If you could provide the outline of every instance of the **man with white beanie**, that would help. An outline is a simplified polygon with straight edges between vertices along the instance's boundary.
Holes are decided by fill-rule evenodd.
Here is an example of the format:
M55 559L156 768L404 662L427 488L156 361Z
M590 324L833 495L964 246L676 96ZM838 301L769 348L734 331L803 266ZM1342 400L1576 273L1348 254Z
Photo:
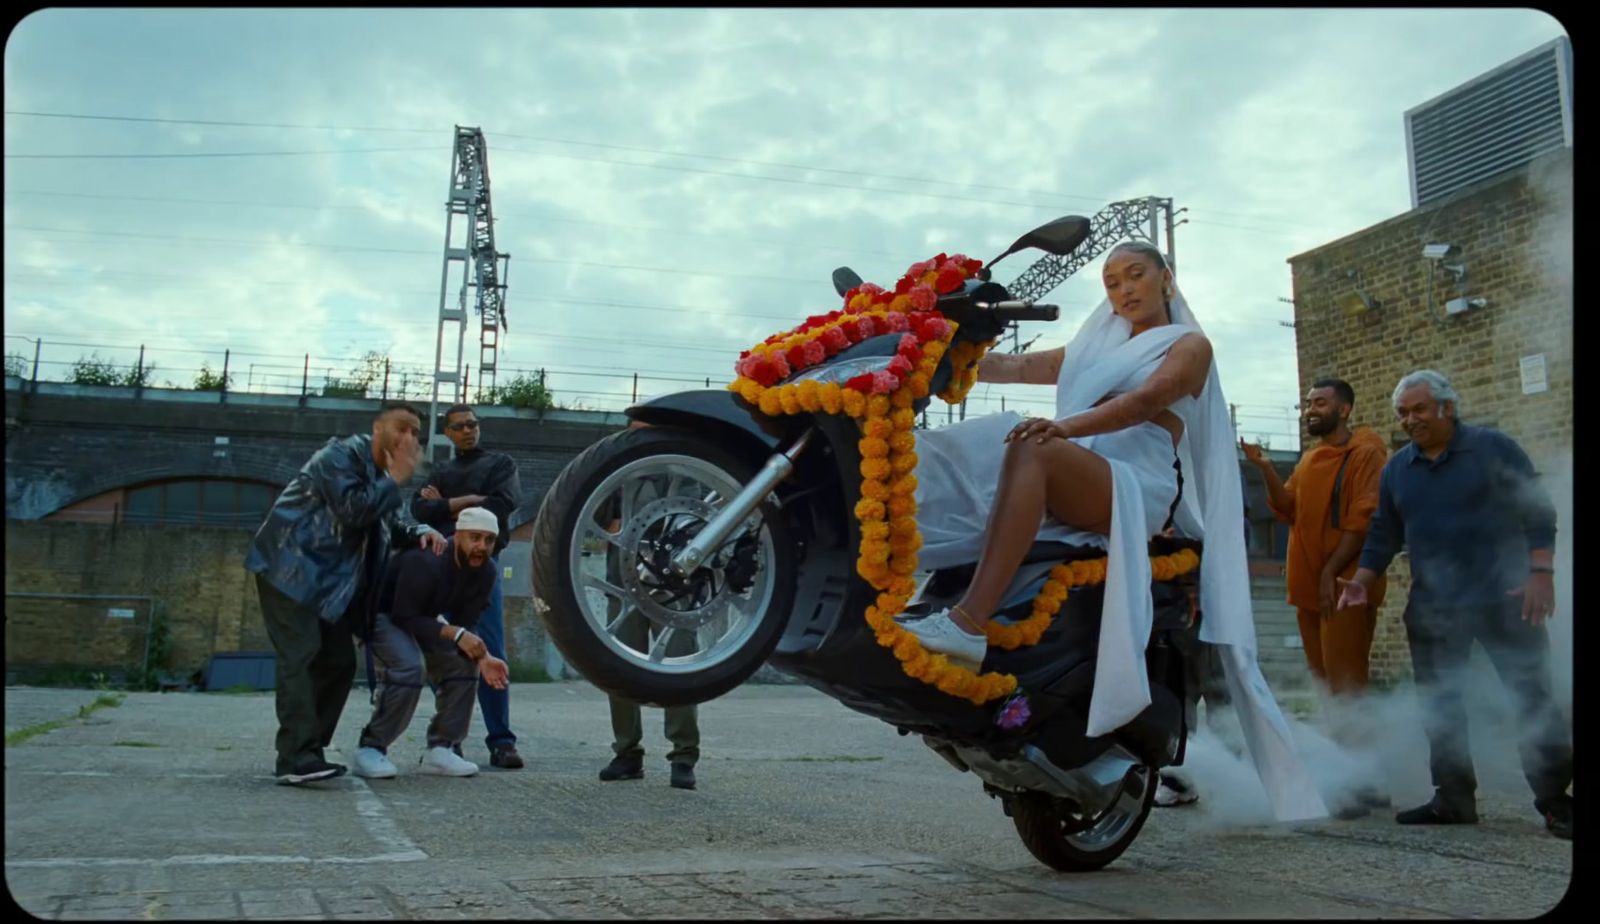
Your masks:
M473 776L480 768L452 751L468 734L480 671L488 684L503 689L509 680L506 662L490 654L481 638L472 631L487 606L494 576L490 562L499 527L496 515L483 507L468 507L457 515L454 532L442 556L414 549L395 557L384 572L370 646L378 677L373 716L361 733L352 772L366 778L392 778L398 771L385 752L412 722L425 677L435 688L436 712L427 729L426 751L421 760L421 772L450 776Z

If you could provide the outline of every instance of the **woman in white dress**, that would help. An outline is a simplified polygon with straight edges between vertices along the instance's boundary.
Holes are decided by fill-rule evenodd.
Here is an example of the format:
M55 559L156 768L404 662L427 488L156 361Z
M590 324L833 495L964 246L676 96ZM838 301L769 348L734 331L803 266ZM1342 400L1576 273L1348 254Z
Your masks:
M1293 749L1288 727L1257 665L1244 542L1237 525L1242 498L1234 432L1207 340L1159 251L1145 242L1124 242L1111 250L1102 269L1106 298L1066 346L1034 354L985 356L978 380L1057 385L1056 418L1023 420L1016 414L989 415L937 430L918 431L918 524L923 537L922 566L931 569L977 560L973 582L957 604L905 625L925 646L971 668L980 665L987 647L984 630L1030 546L1043 539L1107 548L1107 574L1096 674L1088 718L1088 735L1103 735L1129 722L1151 701L1143 658L1154 618L1147 544L1172 515L1183 533L1205 540L1200 579L1203 640L1223 646L1228 681L1258 770L1279 819L1325 817L1326 809ZM1177 508L1179 470L1185 480Z

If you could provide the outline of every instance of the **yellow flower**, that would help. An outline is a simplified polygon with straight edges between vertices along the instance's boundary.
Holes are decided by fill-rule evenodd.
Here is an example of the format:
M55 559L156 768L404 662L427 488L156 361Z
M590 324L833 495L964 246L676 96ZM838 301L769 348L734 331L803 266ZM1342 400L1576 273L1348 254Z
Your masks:
M872 395L867 401L867 412L870 417L881 417L887 415L890 409L890 401L888 397L884 395Z
M842 409L842 398L840 385L833 383L826 383L819 388L819 399L824 411L830 414L836 414Z
M891 394L890 399L891 405L896 408L911 408L914 400L913 391L904 385L897 389Z
M777 389L766 389L760 396L760 408L762 412L770 416L778 416L783 410L780 396Z
M800 413L802 409L799 403L796 389L790 386L786 386L778 389L782 407L785 414L792 415Z
M891 421L895 429L907 431L914 429L915 425L915 415L913 411L909 409L900 409L893 412L890 416Z
M868 418L863 424L863 431L865 436L881 439L888 439L894 433L893 426L887 418Z

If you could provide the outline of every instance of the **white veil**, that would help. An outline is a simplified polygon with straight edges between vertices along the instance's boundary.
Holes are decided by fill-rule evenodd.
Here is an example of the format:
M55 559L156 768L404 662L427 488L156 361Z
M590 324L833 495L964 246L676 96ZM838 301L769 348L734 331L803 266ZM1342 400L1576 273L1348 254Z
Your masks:
M1184 430L1177 452L1183 475L1183 495L1175 523L1185 535L1203 540L1200 580L1201 640L1221 646L1227 680L1253 761L1279 821L1326 817L1328 810L1293 746L1291 732L1259 668L1244 533L1244 509L1236 436L1214 360L1197 401L1183 414ZM1091 313L1065 348L1058 398L1058 419L1086 411L1128 373L1128 362L1102 361L1131 339L1131 324L1113 311L1107 298ZM1109 567L1100 658L1145 650L1151 625L1148 563L1142 559L1146 537L1137 541L1138 559ZM1127 709L1150 700L1141 656L1134 670L1136 677L1096 683L1095 699L1109 704L1100 721L1113 727L1133 718ZM1169 343L1189 330L1204 333L1174 279L1170 308L1171 326L1184 330L1151 329L1155 344ZM1136 688L1113 689L1111 685L1132 680ZM1090 734L1096 733L1096 710L1091 706ZM1125 485L1117 485L1113 494L1131 494ZM1119 588L1128 599L1112 601Z

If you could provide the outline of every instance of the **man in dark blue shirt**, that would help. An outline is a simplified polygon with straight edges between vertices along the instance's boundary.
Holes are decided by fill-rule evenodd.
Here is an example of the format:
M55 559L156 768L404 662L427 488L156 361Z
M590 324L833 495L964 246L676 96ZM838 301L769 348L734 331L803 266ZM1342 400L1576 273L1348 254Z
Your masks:
M1527 456L1512 439L1496 431L1459 423L1456 408L1458 397L1446 378L1430 369L1403 377L1393 396L1396 413L1413 442L1396 452L1381 472L1379 500L1354 579L1342 582L1341 606L1358 605L1404 544L1410 554L1412 584L1404 617L1416 681L1424 693L1434 797L1428 804L1396 815L1401 824L1476 823L1476 780L1471 758L1462 687L1473 640L1480 642L1516 701L1524 771L1549 831L1570 840L1572 755L1567 728L1552 695L1547 621L1554 609L1552 558L1557 516Z
M494 513L499 525L490 565L495 577L487 608L479 621L479 632L490 653L503 660L505 656L504 608L498 558L511 539L509 516L519 503L520 485L516 463L508 454L482 449L480 423L471 406L457 403L444 413L444 430L456 450L452 459L436 467L425 484L411 502L412 517L450 536L457 515L465 508L480 506ZM487 733L486 740L491 766L502 769L520 769L525 764L516 747L517 736L510 729L509 690L480 683L477 694Z
M374 779L393 778L397 772L386 751L411 723L425 679L435 687L436 713L427 730L426 751L421 762L423 772L452 776L473 776L480 768L454 751L469 730L475 689L481 676L490 685L503 689L507 681L507 664L490 653L477 631L494 581L490 556L499 527L493 512L475 506L461 511L454 532L441 556L416 548L391 560L379 590L376 615L368 645L378 671L373 715L361 732L354 764L355 775Z

